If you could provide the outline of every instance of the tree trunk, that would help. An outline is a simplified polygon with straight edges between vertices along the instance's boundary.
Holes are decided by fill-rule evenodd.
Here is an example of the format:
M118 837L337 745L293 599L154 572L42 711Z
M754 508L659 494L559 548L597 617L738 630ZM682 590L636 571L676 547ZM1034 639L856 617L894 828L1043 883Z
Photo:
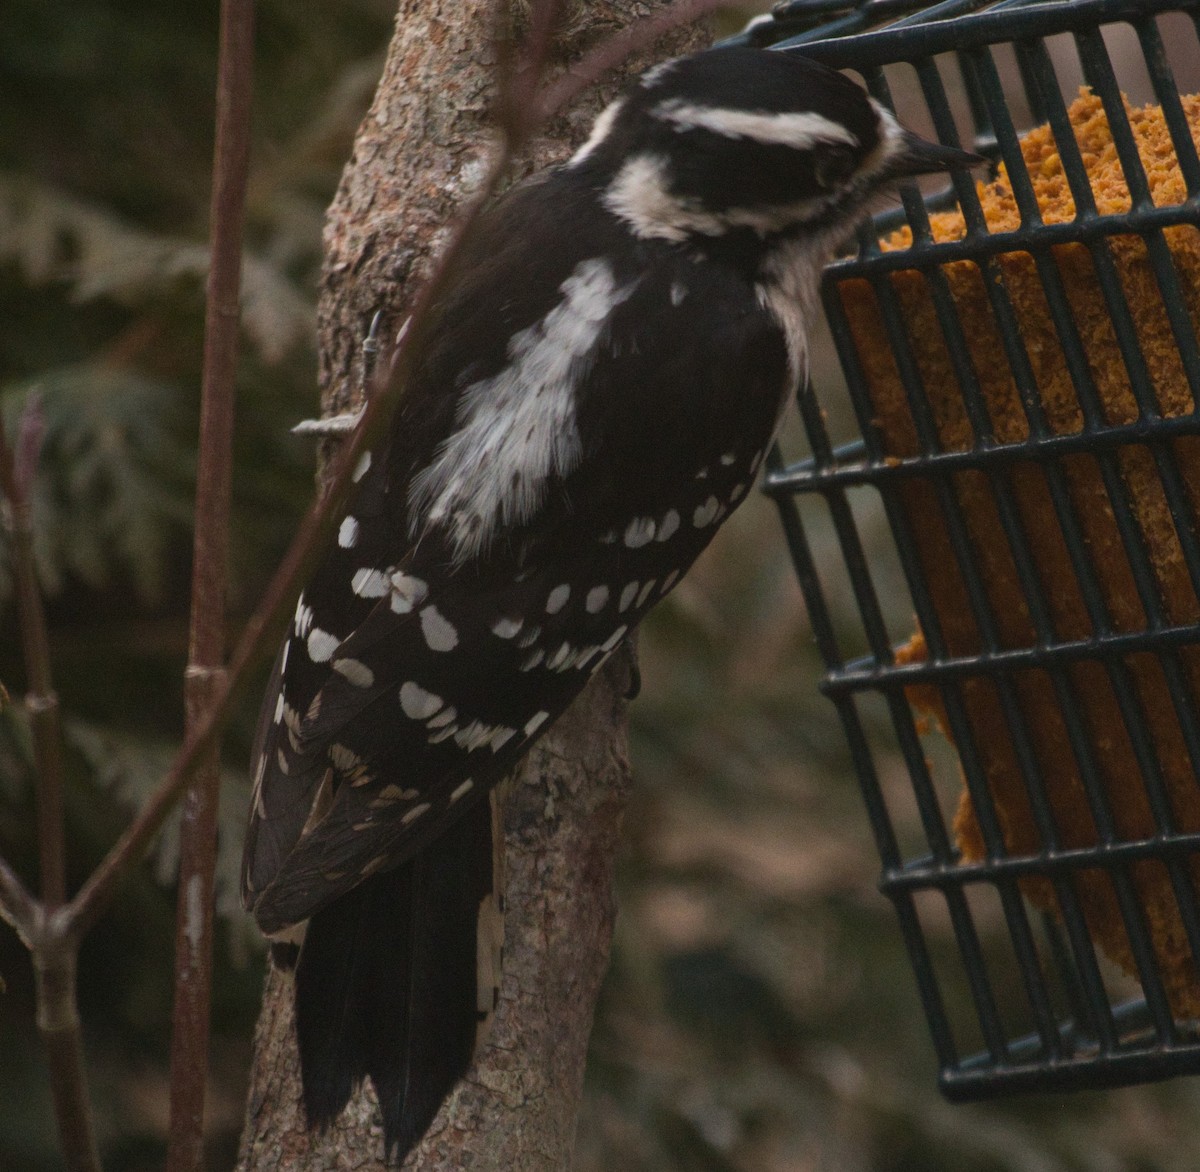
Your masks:
M501 1001L488 1045L404 1167L426 1171L468 1168L538 1172L569 1168L595 999L606 967L615 911L612 889L613 864L629 783L624 693L631 663L617 656L530 754L506 793L506 933ZM383 76L330 210L325 236L326 262L319 312L320 377L325 412L343 410L356 400L362 383L361 348L374 314L383 310L384 337L392 337L451 220L485 170L495 50L491 3L481 0L402 0ZM290 975L270 969L265 987L238 1169L383 1169L383 1140L372 1090L364 1087L328 1134L308 1134L300 1100ZM560 70L602 37L663 6L648 0L572 0L554 69ZM613 79L550 125L523 166L529 171L562 159L582 140L593 115L621 84ZM648 55L630 61L623 76L705 41L695 29L671 34Z

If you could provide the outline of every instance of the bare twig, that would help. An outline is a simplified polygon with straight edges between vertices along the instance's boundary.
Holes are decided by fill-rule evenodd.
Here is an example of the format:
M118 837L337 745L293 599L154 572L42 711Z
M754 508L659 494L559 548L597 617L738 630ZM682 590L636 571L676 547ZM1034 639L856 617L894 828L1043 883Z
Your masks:
M225 620L241 258L250 139L254 12L253 0L222 0L221 9L211 221L211 260L208 278L196 503L189 662L185 677L186 724L190 732L204 718L224 673ZM219 742L215 737L199 759L182 810L170 1079L170 1119L167 1165L170 1172L192 1172L202 1167L204 1105L208 1063L212 950L212 902L215 862L219 776Z
M28 495L42 430L40 406L36 401L26 407L18 438L15 462L0 421L0 480L5 524L10 536L13 568L28 687L25 703L30 716L36 766L41 903L34 900L8 866L0 863L0 909L31 951L36 979L37 1024L46 1050L53 1100L65 1165L72 1172L99 1172L100 1167L83 1064L75 984L77 941L58 939L44 930L46 912L53 912L65 899L62 742L59 703L53 686L47 629L36 577Z
M510 4L497 3L496 35L497 61L495 74L496 88L495 116L499 130L510 147L526 140L538 110L538 92L556 31L562 19L563 0L542 0L532 6L530 24L524 43L515 49L508 42L503 30L510 24Z
M9 923L26 947L32 948L35 919L38 908L37 902L16 874L7 863L0 859L0 918Z

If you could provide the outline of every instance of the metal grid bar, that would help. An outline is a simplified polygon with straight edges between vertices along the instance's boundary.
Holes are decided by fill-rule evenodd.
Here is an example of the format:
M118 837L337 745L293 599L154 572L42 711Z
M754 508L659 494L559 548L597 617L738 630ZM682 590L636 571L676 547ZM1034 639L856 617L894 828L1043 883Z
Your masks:
M884 66L910 65L941 140L958 142L937 56L952 54L962 76L977 144L991 145L1005 162L1021 225L990 235L971 180L956 175L952 191L967 225L962 240L935 243L920 193L904 191L901 222L913 230L910 249L884 253L872 231L861 234L858 258L834 266L822 297L862 438L835 448L811 388L799 396L811 456L787 466L776 456L766 486L779 505L826 669L824 684L846 731L883 863L881 888L895 904L941 1067L941 1089L954 1100L1016 1090L1118 1085L1200 1070L1200 1042L1189 1024L1175 1021L1137 888L1140 867L1162 868L1194 961L1200 964L1200 916L1189 860L1200 852L1200 835L1177 827L1153 730L1168 710L1147 711L1145 657L1152 655L1193 774L1200 777L1200 720L1183 649L1200 644L1200 628L1167 614L1123 463L1142 452L1172 523L1192 591L1200 599L1200 539L1175 445L1200 434L1200 351L1164 229L1200 222L1200 169L1155 15L1188 12L1200 36L1200 5L1194 0L1080 0L1071 4L1018 0L989 5L952 0L921 11L902 3L779 5L776 11L792 17L837 11L834 21L781 41L837 67L854 67L880 101L890 100ZM1131 24L1178 157L1188 200L1168 207L1154 206L1100 26L1120 21ZM1096 207L1045 38L1070 33L1087 81L1103 103L1132 199L1127 213L1101 216ZM837 286L858 277L868 282L915 429L917 454L896 458L882 448L867 381ZM1025 439L996 436L944 266L964 259L978 266L999 343L1020 396ZM1163 413L1111 245L1114 236L1141 238L1193 402L1190 411ZM928 651L924 662L897 664L847 493L863 486L876 489ZM1047 417L1001 261L1012 252L1030 256L1075 396L1082 426L1062 431ZM949 834L905 691L914 683L934 688L959 759L985 853L979 861L962 860ZM1074 317L1057 250L1068 243L1087 250L1135 409L1133 418L1109 418ZM1028 107L1050 126L1075 203L1074 220L1046 224L1039 211L992 48L1011 41ZM890 274L919 272L936 316L972 439L946 448ZM1024 689L1034 675L1047 681L1095 832L1094 846L1061 842ZM1085 668L1108 689L1154 832L1122 837L1078 688ZM1000 715L1040 847L1019 853L1008 850L993 796L967 690L983 686ZM882 697L909 776L928 855L905 860L883 796L855 698L867 692ZM976 643L969 654L954 649L943 630L902 494L907 486L927 492L944 534ZM1028 645L1012 646L1002 636L962 495L965 476L981 479L1005 545L1030 633ZM830 513L867 645L867 657L844 659L796 498L819 495ZM1111 614L1066 469L1083 459L1101 485L1143 622ZM1017 496L1033 473L1061 532L1087 630L1085 637L1061 635ZM924 892L946 900L984 1051L963 1059L915 901ZM1075 883L1081 872L1106 877L1143 997L1118 1006L1107 989ZM970 887L992 888L999 898L1032 1034L1010 1037L988 955L965 896ZM1052 889L1064 931L1048 919L1041 949L1020 886L1035 879Z

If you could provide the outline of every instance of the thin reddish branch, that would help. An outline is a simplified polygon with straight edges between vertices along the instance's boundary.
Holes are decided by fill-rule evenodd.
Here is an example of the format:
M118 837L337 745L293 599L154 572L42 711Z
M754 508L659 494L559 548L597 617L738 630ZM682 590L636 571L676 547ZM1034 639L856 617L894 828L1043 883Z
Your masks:
M499 127L509 149L526 140L537 115L539 89L556 32L563 16L563 0L542 0L532 6L528 31L524 43L516 51L508 44L503 32L504 24L511 21L510 6L502 2L497 5L496 38L498 53L495 73L497 94L496 115Z
M77 1004L76 975L77 947L73 941L57 942L41 940L33 950L38 1027L45 1049L64 1164L68 1172L102 1172L93 1126L91 1107L87 1088Z
M575 100L580 94L594 85L608 72L617 67L633 54L650 46L661 37L676 28L697 21L719 9L729 7L732 0L678 0L657 15L632 24L603 41L545 90L533 119L539 126Z
M207 287L196 503L189 658L185 679L186 727L191 733L204 718L224 675L234 407L238 339L241 259L250 146L254 16L253 0L221 0L213 184L211 200L211 256ZM203 1166L204 1110L208 1065L212 959L212 914L220 771L219 740L215 737L200 756L182 810L170 1079L170 1119L167 1162L168 1172L197 1172Z
M65 871L63 817L63 773L61 723L58 698L53 686L48 634L36 574L28 493L43 429L40 403L31 399L23 413L16 442L16 459L0 422L0 492L5 500L4 521L10 537L14 583L27 677L26 708L29 714L36 769L40 884L42 901L49 910L59 906L65 898Z

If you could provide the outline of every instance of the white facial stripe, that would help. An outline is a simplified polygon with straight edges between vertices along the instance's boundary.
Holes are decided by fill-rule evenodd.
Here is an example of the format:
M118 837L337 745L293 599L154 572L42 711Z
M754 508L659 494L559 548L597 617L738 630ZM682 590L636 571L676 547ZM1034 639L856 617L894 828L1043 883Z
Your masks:
M805 151L817 145L845 144L853 147L858 145L858 138L844 126L813 112L775 113L700 106L676 98L659 104L652 112L654 116L675 126L677 130L703 129L727 138L746 138L765 145L779 145Z
M814 197L775 207L730 208L719 213L704 211L670 192L667 179L669 163L664 157L640 153L625 163L603 195L602 201L609 210L628 224L635 235L681 241L691 233L718 237L733 227L746 227L764 236L817 216L829 205L826 197Z
M651 88L669 74L680 61L680 58L673 58L657 64L643 73L638 84L645 89Z
M618 99L607 106L595 120L590 134L587 140L570 159L569 165L573 166L585 160L599 145L607 136L624 103L624 99Z
M515 526L528 520L540 506L547 481L552 475L565 476L577 465L581 452L575 412L578 371L585 368L613 310L631 295L635 284L618 287L610 264L602 258L583 260L560 286L564 299L540 320L513 336L508 347L509 364L496 375L468 386L460 395L457 412L458 428L441 446L435 459L413 479L410 495L413 538L425 527L445 523L458 565L486 548L498 526Z
M685 213L680 200L669 193L667 186L668 161L664 157L648 154L632 156L623 166L602 198L605 206L616 215L627 222L638 236L656 236L671 240L683 240L690 229L714 236L723 230L723 226L716 216L705 216L705 227L695 222L684 224Z

